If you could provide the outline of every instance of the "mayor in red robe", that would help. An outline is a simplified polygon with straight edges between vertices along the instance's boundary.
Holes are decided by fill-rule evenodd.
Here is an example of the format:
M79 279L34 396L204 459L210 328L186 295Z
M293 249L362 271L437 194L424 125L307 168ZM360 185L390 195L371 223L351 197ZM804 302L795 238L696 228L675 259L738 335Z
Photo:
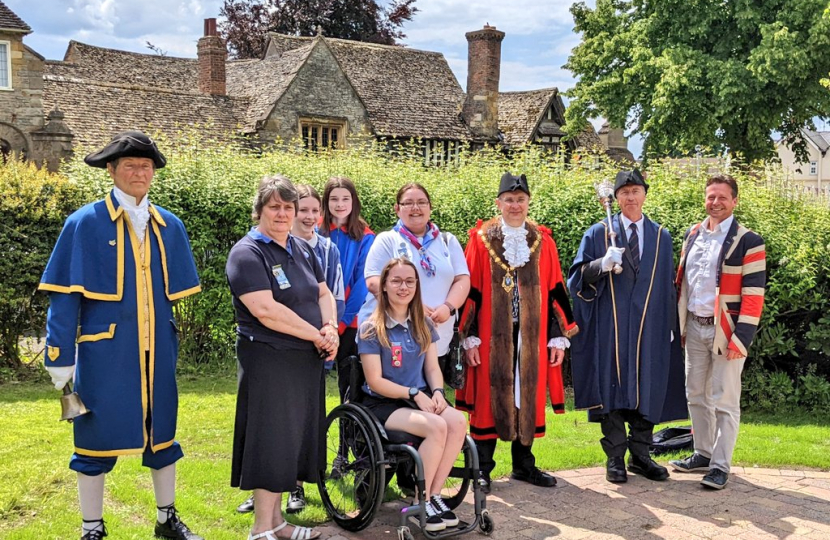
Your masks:
M481 475L479 483L486 492L490 486L490 474L495 466L493 456L498 439L512 442L513 478L549 488L556 484L556 478L537 469L531 449L533 439L545 435L545 410L548 394L555 412L564 413L564 395L561 371L561 364L568 341L578 330L573 318L555 243L548 229L527 219L530 194L526 178L506 173L502 178L496 203L501 215L484 222L479 221L471 232L465 255L470 272L471 290L463 312L462 323L468 368L465 386L457 392L456 407L470 414L470 429L479 451Z

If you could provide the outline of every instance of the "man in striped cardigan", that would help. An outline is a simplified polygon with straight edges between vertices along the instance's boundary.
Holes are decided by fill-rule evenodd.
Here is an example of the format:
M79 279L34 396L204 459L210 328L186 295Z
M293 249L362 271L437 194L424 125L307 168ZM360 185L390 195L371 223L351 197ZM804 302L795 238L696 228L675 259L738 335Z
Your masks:
M719 175L709 178L706 184L705 206L708 218L690 228L685 235L677 277L681 342L686 352L686 392L694 434L695 453L684 459L669 462L679 472L708 471L700 484L713 489L723 489L728 481L732 456L738 435L740 412L741 373L762 313L766 274L764 241L762 237L738 223L732 214L738 202L738 185L730 175Z

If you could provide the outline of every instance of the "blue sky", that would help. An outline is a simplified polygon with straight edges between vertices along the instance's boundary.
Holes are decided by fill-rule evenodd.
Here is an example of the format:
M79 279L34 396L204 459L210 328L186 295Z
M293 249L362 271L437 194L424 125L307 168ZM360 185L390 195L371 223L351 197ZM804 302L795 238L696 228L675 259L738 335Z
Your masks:
M462 87L466 85L467 51L465 32L482 28L486 22L507 33L502 45L500 90L509 91L556 87L563 91L573 87L574 77L561 67L580 38L573 31L573 20L568 10L573 0L422 0L415 4L421 11L403 28L408 37L402 42L410 47L443 53ZM197 40L202 34L204 18L217 17L223 0L3 0L5 4L31 26L34 32L25 38L25 43L48 59L62 59L70 39L94 45L138 52L151 53L145 46L148 40L171 56L195 57ZM640 140L631 139L629 146L636 156L641 150Z

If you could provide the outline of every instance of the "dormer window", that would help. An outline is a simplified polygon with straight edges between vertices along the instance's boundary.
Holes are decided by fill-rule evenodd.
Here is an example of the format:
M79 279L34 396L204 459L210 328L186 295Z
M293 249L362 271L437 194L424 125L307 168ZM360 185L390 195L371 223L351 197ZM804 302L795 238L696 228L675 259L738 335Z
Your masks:
M11 45L9 41L0 41L0 89L12 90L11 69Z

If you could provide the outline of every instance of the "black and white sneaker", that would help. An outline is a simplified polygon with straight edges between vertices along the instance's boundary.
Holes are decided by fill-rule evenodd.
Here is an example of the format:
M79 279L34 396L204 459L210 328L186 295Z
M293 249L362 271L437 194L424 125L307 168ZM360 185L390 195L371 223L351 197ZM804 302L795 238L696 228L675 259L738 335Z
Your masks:
M459 524L459 520L455 514L450 509L443 500L440 494L431 496L430 500L435 508L441 511L441 519L447 527L455 527Z
M304 490L303 486L297 486L294 490L290 491L286 508L286 513L293 514L301 512L306 506L306 501L304 495Z
M446 529L447 525L442 518L442 512L433 506L432 502L428 500L425 504L426 512L426 523L424 529L430 532L437 532Z

